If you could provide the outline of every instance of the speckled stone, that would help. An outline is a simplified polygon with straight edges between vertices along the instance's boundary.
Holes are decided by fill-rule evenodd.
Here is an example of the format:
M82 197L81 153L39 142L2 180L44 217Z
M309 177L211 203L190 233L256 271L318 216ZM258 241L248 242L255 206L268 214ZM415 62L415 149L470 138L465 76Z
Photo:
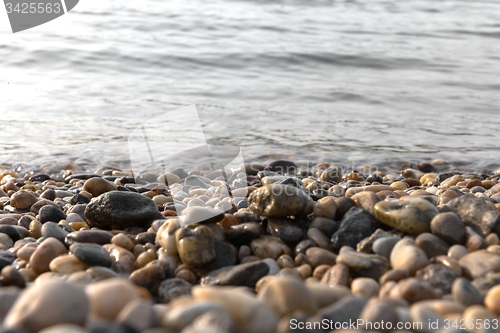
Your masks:
M314 202L307 193L291 185L273 184L264 186L252 192L248 199L249 204L248 207L251 211L260 216L274 217L279 218L284 218L288 216L305 216L309 214L313 211Z
M451 293L452 285L453 283L460 275L446 267L442 265L438 264L431 264L417 271L416 276L418 279L429 282L434 288L441 290L443 294L447 294Z
M417 235L421 233L430 231L430 222L439 212L435 206L425 199L415 197L399 202L381 201L374 206L374 214L377 219L383 223L389 226L408 233Z
M465 195L454 199L447 204L447 208L456 213L466 225L470 226L478 232L482 232L483 236L493 232L499 234L500 232L500 212L489 205L483 199L470 195Z
M170 278L172 279L167 279L163 281L160 285L158 289L158 295L160 299L163 303L168 303L178 297L183 296L187 296L191 295L192 286L193 285L182 279L176 278Z
M487 250L481 250L470 253L459 259L459 263L463 270L465 277L473 278L474 279L483 276L489 272L500 272L500 256L486 251Z
M199 267L212 263L216 257L213 234L210 228L202 225L193 229L182 228L177 230L176 235L176 239L177 249L182 262L190 266Z
M262 259L267 258L271 258L276 259L283 254L284 243L280 239L276 237L266 235L254 240L249 244L254 254Z

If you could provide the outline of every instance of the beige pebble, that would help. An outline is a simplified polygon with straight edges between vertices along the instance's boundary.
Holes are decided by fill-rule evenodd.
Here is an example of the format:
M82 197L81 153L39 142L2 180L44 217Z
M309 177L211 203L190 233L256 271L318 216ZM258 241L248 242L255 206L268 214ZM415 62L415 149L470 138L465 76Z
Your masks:
M136 269L141 268L147 265L147 264L155 259L156 259L156 255L154 251L150 250L147 250L139 255L136 260L135 267Z
M471 333L479 333L486 332L480 328L476 325L476 321L480 321L484 324L488 320L491 324L498 320L498 316L491 312L482 305L473 305L466 308L462 315L462 318L465 324L465 328L470 330ZM469 325L470 322L473 325Z
M111 242L113 244L121 247L124 248L129 251L132 251L134 247L134 244L132 240L123 233L119 233L112 237Z
M337 302L342 298L346 296L351 295L351 290L344 286L339 285L333 286L329 286L325 284L319 283L317 281L313 282L306 282L306 286L310 291L315 298L319 309ZM310 279L306 281L311 281Z
M283 252L283 242L279 238L267 235L264 235L257 239L253 240L250 244L251 249L255 255L261 258L270 258L277 259Z
M38 245L37 243L31 242L33 243L28 243L21 247L16 253L18 258L28 262L30 258L36 249L37 249Z
M50 270L50 265L51 261L62 254L67 252L67 249L64 244L52 237L50 237L43 241L36 249L31 256L29 264L33 271L39 274Z
M334 219L335 217L336 212L337 208L337 204L334 197L328 196L323 198L322 198L317 201L314 206L313 212L316 217L323 217L331 219Z
M224 307L242 330L242 333L275 333L279 318L266 302L258 299L249 293L240 289L228 287L216 287L212 286L208 287L194 286L192 292L193 296L195 300L216 302Z
M353 294L359 296L369 299L369 298L377 296L379 292L379 286L378 282L373 279L360 277L355 279L351 282L351 289Z
M82 288L74 284L61 281L48 281L41 283L32 285L19 297L5 318L4 325L7 328L19 327L25 330L29 333L37 333L44 329L54 325L65 323L83 326L86 320L89 303L88 299Z
M90 312L94 317L105 320L113 321L119 313L130 301L139 299L140 293L137 287L133 283L121 278L111 278L88 285L85 289L86 292L90 301Z
M293 259L288 255L284 254L282 255L276 259L276 261L280 268L284 268L287 267L291 268L295 267L295 265ZM270 259L272 258L268 258L266 259Z
M77 325L69 324L58 324L60 325L55 325L48 328L44 329L38 333L89 333L89 331Z
M375 204L383 200L380 196L373 192L369 191L364 191L366 192L361 192L356 194L352 196L352 198L356 204L357 207L362 208L366 210L372 214L374 213L374 208Z
M402 239L395 245L392 251L390 256L390 260L391 264L394 269L398 269L407 270L411 277L415 275L416 271L428 265L429 261L425 252L418 247L412 239Z
M500 285L497 285L488 291L484 300L484 303L487 309L492 312L498 315L500 315Z
M299 272L301 278L304 279L305 279L311 276L312 274L312 270L311 266L307 264L304 264L300 266L295 269Z
M331 248L330 243L330 239L322 232L318 229L314 228L309 228L307 232L307 234L308 238L312 240L319 247L323 249L330 250Z
M349 282L350 272L349 274L349 269L346 265L342 264L336 264L326 271L323 276L321 282L331 286L339 285L348 286Z
M458 260L469 253L469 252L465 246L461 245L454 245L450 247L448 251L448 256L453 259Z
M83 190L89 192L94 197L96 197L102 194L110 191L117 190L117 186L113 183L106 180L100 177L94 177L85 181L85 182L83 186Z
M80 261L73 253L68 255L60 256L56 258L51 261L49 267L52 272L63 274L69 274L80 271L85 271L90 266Z
M491 234L487 235L485 239L487 246L496 245L500 244L499 243L499 239L498 235L494 233L489 233Z

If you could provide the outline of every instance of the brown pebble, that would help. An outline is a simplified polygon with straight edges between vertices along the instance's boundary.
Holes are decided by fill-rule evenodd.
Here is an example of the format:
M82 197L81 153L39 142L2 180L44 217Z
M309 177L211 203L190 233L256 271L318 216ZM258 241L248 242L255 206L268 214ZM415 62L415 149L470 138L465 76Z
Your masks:
M114 235L111 239L111 243L126 249L130 251L132 251L134 247L134 242L128 237L123 233L121 233Z
M351 289L353 294L359 296L369 299L369 298L377 296L379 292L379 286L378 282L370 278L366 278L360 277L355 279L351 283Z
M415 241L418 247L422 249L426 254L428 258L431 258L440 255L446 255L450 246L444 241L438 237L430 233L423 233L418 235Z
M437 299L440 295L435 292L430 283L425 281L421 281L415 278L409 278L400 281L391 289L390 294L390 298L401 298L406 299L409 303L414 303L418 301L429 299Z
M25 288L26 284L26 282L23 276L14 266L10 265L4 267L1 271L1 276L3 280L2 282L8 285L16 286L20 288Z
M336 264L326 271L322 277L321 282L331 286L339 285L348 286L349 282L350 272L349 274L349 269L346 265L342 264Z
M397 269L394 269L390 270L380 277L379 281L380 285L383 285L389 281L393 281L398 282L409 277L409 275L408 271L404 270Z
M138 256L137 257L135 264L135 268L141 268L147 265L147 264L155 259L156 259L156 255L154 251L150 250L149 250L142 253Z
M32 269L39 274L49 271L50 264L52 260L56 258L62 254L67 252L67 248L59 241L55 238L51 237L43 241L36 249L31 256L29 264Z
M190 270L186 269L182 269L184 270L181 270L175 274L175 277L178 278L182 279L194 285L197 283L197 279L195 274Z
M466 227L466 238L465 245L467 249L471 252L486 248L486 242L484 238L477 233L471 228L470 227Z
M494 233L489 233L491 234L487 235L485 239L487 246L496 245L500 244L499 243L499 239L498 235Z
M462 221L458 215L452 212L438 213L431 221L430 229L432 233L451 245L458 244L463 244L465 240L465 227Z
M50 270L57 273L64 274L70 274L75 272L84 271L90 266L82 262L73 254L68 255L60 256L52 260L49 265Z
M336 257L337 257L334 253L324 249L317 247L312 247L307 249L305 253L306 258L308 263L314 268L315 268L321 265L334 265L336 262Z
M313 272L313 277L318 278L316 279L321 280L326 272L327 271L333 266L330 265L320 265L316 267Z

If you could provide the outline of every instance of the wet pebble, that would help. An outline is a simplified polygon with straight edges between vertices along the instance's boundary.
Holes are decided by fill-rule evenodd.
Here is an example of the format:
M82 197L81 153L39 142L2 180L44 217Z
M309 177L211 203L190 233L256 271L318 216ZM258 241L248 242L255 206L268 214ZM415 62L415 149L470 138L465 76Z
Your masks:
M112 260L108 252L100 245L92 243L75 243L70 246L69 250L82 262L90 266L98 266L111 267L112 263Z
M269 273L269 266L266 262L258 261L232 266L224 267L211 272L201 279L201 285L210 285L233 286L245 286L253 288L259 279L265 276Z
M212 263L216 258L214 240L212 231L206 226L203 225L191 230L186 228L178 229L175 235L176 239L177 249L182 262L190 266L199 267Z
M260 216L283 218L290 216L305 216L309 214L313 211L314 202L307 193L290 185L273 184L264 186L252 192L248 199L249 205L249 209L256 214Z

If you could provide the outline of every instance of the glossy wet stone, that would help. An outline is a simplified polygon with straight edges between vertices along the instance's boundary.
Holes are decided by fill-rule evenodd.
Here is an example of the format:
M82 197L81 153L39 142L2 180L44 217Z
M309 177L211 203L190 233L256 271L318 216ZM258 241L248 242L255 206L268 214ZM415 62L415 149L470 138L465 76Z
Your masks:
M104 229L121 229L134 226L143 226L148 222L152 221L159 214L157 206L152 200L145 196L131 192L111 191L92 199L85 209L85 217L87 218L89 226L94 227L98 227Z
M69 250L81 261L86 264L90 266L98 266L111 267L112 263L112 260L109 254L101 245L90 243L75 243L70 246Z
M349 246L355 248L358 243L365 238L370 236L379 226L379 222L372 215L362 208L353 207L345 214L340 224L339 230L334 233L331 239L333 248L338 250L343 246Z
M340 253L337 257L337 262L345 265L349 268L350 274L354 277L369 277L377 280L385 273L391 268L389 261L384 257L377 255L368 254L351 251Z
M237 246L242 246L240 245L248 244L255 239L261 236L262 228L260 224L255 222L247 222L249 223L244 223L233 226L223 232L227 241Z
M158 289L163 280L165 280L166 276L165 270L160 264L151 263L143 267L135 270L130 274L129 279L131 281L135 284L139 286L144 287L154 295L157 295Z
M399 202L392 202L384 201L377 203L374 207L374 214L377 219L386 225L411 234L418 234L430 231L430 222L439 212L437 208L427 200L419 198L413 198Z
M297 223L290 219L285 219L269 218L268 221L268 230L271 235L278 237L282 240L287 243L297 243L305 237L306 233L306 229L308 221L306 220L303 226L297 225Z
M252 192L248 198L249 204L249 209L257 215L270 217L285 218L288 216L305 216L309 214L313 211L314 202L307 193L290 185L273 184L271 185L264 186Z
M199 226L192 230L191 229L183 228L177 230L176 235L177 250L182 261L187 265L197 267L206 265L212 263L216 258L213 235L211 230L205 226Z
M112 238L113 238L113 234L110 232L102 230L81 230L73 232L67 234L64 242L67 246L69 246L74 243L94 243L102 245L110 243Z
M201 284L204 285L239 286L245 286L253 288L259 279L268 274L269 270L269 265L262 261L254 262L242 264L235 266L224 267L211 272L201 279Z

